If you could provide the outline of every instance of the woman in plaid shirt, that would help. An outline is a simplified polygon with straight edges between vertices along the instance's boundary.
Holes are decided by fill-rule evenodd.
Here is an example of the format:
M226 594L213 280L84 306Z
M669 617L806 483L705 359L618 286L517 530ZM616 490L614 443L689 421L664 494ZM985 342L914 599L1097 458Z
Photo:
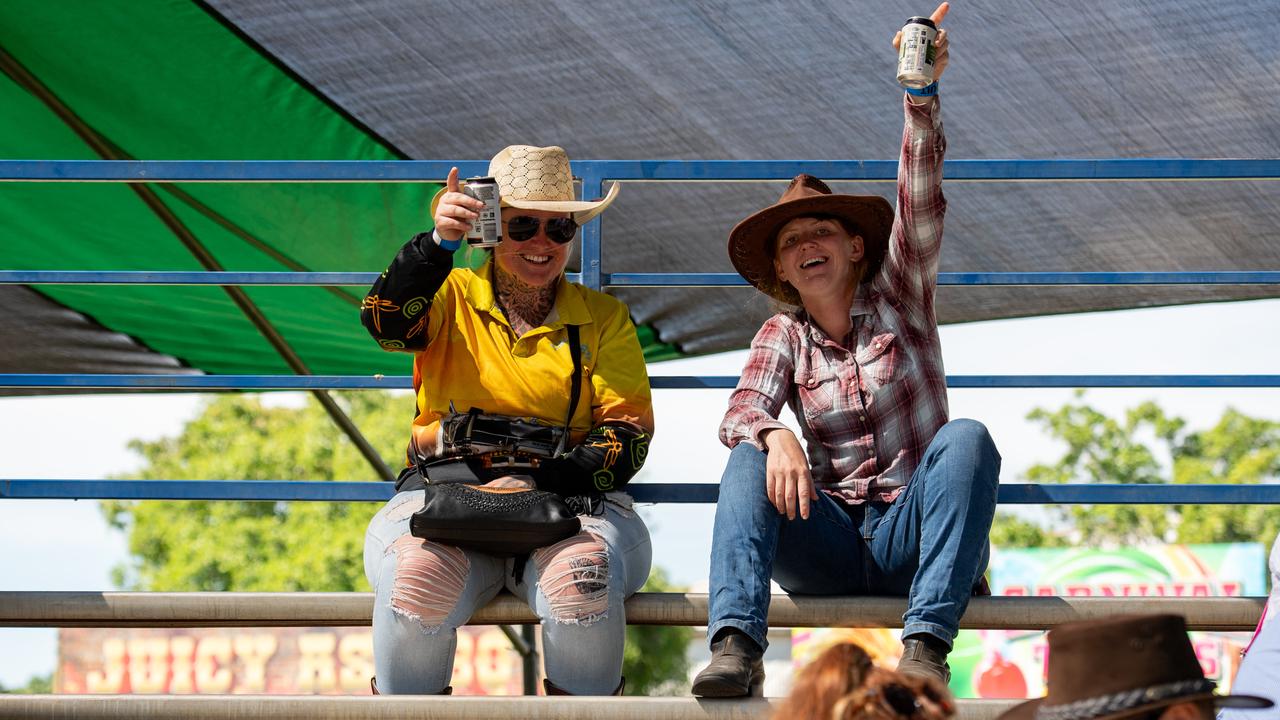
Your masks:
M940 184L945 144L936 84L905 95L905 126L899 166L897 212L880 196L835 195L824 182L806 174L795 178L778 203L745 218L730 233L728 251L739 273L764 294L798 309L774 315L759 331L719 432L732 452L720 486L711 557L709 634L714 657L694 681L694 694L708 697L747 696L762 685L770 578L793 593L833 595L889 594L909 596L900 671L948 680L947 656L969 597L981 583L989 555L988 535L994 514L1000 457L983 424L970 420L948 420L946 388L934 303L945 203ZM787 404L800 424L808 452L777 416ZM935 77L942 75L948 59L946 32L939 32ZM939 23L948 9L943 2L932 18Z

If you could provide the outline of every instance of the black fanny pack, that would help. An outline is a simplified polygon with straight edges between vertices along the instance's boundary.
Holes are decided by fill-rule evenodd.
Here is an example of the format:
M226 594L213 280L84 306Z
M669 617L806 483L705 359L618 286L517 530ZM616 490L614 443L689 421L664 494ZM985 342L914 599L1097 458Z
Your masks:
M573 364L570 404L563 428L543 425L521 418L486 414L474 407L466 413L451 413L441 421L440 434L444 458L417 467L425 482L424 507L410 518L410 531L413 536L498 556L522 556L577 534L581 528L580 520L558 494L540 490L481 487L484 482L506 475L521 474L537 467L541 460L557 457L565 451L571 423L581 389L581 358L577 325L566 325Z
M553 458L563 453L569 433L567 427L548 426L528 419L486 414L477 407L464 414L452 413L441 420L440 433L442 454L451 457L473 457L478 456L523 458L536 467L538 460Z

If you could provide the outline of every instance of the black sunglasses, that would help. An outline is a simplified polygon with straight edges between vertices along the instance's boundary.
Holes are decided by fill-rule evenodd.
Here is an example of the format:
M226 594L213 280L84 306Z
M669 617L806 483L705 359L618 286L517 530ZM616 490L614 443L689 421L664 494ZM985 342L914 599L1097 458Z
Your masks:
M505 221L507 237L516 242L524 242L536 236L540 228L544 223L539 217L520 215ZM558 244L566 244L575 237L578 225L572 218L550 218L545 221L545 233L549 239Z

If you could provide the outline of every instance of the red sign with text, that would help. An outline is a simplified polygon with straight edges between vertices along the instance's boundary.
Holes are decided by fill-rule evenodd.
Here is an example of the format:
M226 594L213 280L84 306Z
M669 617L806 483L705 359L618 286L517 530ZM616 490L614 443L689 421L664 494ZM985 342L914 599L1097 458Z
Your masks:
M368 628L123 629L65 628L59 630L58 664L53 691L60 693L118 694L126 693L185 694L304 694L355 695L370 694L370 678L374 676L372 633ZM452 683L455 695L519 695L522 691L521 659L500 630L490 625L459 628Z

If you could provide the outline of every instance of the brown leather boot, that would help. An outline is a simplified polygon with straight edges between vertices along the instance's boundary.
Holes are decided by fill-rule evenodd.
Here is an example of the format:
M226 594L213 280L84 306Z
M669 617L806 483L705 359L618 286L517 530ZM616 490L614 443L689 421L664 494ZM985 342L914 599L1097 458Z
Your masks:
M376 676L370 680L371 690L373 695L381 695L376 685ZM448 686L438 693L438 695L452 695L452 686Z
M765 676L763 665L763 648L741 631L734 629L728 629L716 634L720 637L712 642L712 660L695 678L691 691L695 696L715 698L758 696L762 695Z
M573 694L554 684L548 679L543 680L545 694L548 696L571 696ZM618 686L612 694L614 696L622 696L625 685L625 677L622 677Z
M916 634L903 640L903 653L896 670L906 675L933 678L947 684L950 679L950 671L946 659L948 650L942 641L928 634Z

